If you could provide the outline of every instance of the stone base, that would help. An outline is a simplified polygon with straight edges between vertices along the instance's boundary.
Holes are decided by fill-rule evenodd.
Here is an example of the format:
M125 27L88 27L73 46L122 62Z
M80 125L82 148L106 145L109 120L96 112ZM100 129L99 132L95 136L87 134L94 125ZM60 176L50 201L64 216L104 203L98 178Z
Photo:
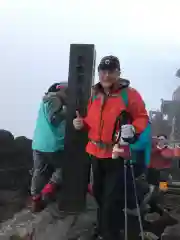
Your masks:
M63 219L64 220L56 219L58 220L53 219L50 213L46 210L42 212L37 215L32 214L29 210L25 210L24 211L15 215L13 219L9 221L4 223L0 232L0 240L16 240L20 239L29 240L36 240L34 239L43 240L47 240L51 239L55 240L64 239L64 238L74 222L75 216L68 216Z
M72 215L66 216L58 210L56 203L52 204L46 209L42 212L37 214L33 214L28 210L24 210L19 213L14 215L14 218L1 224L0 235L0 240L21 240L19 239L28 240L61 240L68 239L78 237L82 234L82 231L88 231L94 221L96 216L95 211L96 207L92 198L88 198L87 211L78 215Z
M169 227L167 227L161 237L161 240L180 240L180 224L176 224L176 225Z

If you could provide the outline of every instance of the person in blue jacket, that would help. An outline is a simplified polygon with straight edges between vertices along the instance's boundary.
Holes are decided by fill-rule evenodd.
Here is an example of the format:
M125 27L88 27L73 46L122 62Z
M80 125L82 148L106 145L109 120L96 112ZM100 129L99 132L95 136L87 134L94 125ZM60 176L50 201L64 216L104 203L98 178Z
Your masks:
M67 83L54 83L48 90L41 102L34 133L32 145L33 153L33 159L34 163L31 186L32 206L32 211L35 212L42 210L45 206L45 200L49 200L55 196L56 191L61 184L62 180L62 175L61 171L64 152L65 123L67 96Z

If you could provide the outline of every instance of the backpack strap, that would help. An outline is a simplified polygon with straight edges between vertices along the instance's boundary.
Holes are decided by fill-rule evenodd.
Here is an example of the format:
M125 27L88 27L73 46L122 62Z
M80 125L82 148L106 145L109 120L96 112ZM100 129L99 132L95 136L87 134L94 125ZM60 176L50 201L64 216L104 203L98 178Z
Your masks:
M128 99L127 88L123 88L120 93L120 95L122 98L126 107L128 107Z
M96 98L97 100L97 95L93 95L91 98L91 103L93 103Z

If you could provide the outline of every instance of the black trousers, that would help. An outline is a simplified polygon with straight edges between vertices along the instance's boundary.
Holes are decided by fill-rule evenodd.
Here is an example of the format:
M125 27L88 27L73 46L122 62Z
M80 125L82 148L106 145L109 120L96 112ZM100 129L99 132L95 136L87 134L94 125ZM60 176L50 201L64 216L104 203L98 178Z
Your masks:
M161 169L149 168L147 172L147 179L148 183L156 186L159 186L159 182L162 181L168 181L169 179L170 172L169 169Z
M93 182L93 190L95 199L98 205L97 218L97 225L99 234L106 240L116 240L120 239L120 229L124 229L124 211L123 213L124 205L124 162L122 158L116 159L99 159L92 156ZM127 200L128 208L132 209L136 208L134 193L134 189L133 184L131 171L128 165L127 172ZM134 172L136 177L141 175L143 172L143 167L140 165L134 165ZM141 194L141 190L136 185L139 199L140 200L143 198L144 194Z

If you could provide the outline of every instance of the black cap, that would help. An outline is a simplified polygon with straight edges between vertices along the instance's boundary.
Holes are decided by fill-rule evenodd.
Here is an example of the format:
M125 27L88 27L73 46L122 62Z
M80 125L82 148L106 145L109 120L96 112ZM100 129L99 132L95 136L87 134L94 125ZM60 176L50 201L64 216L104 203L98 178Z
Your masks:
M106 56L102 58L98 67L98 71L101 70L107 70L111 71L116 70L120 71L120 63L118 58L114 56Z
M57 92L61 89L63 88L67 88L68 86L68 82L58 82L60 83L55 83L49 87L48 92L47 90L48 94L50 92Z

